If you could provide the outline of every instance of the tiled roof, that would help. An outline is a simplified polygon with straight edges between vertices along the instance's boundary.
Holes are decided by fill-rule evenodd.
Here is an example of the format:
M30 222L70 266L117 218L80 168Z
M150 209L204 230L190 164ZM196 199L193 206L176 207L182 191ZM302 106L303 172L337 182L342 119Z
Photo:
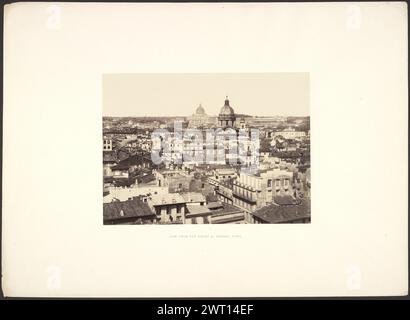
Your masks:
M310 200L303 200L300 205L278 206L280 205L272 204L264 207L251 213L252 215L261 219L268 223L283 223L305 218L309 218L311 213L310 210Z
M111 220L133 218L140 218L144 217L147 218L152 216L154 219L155 215L151 210L148 205L144 202L137 198L132 199L134 200L122 201L124 202L117 201L109 203L103 203L103 214L104 220Z
M216 173L220 175L229 174L227 175L231 174L235 174L236 172L234 168L220 168L218 169L219 168L215 169Z
M206 197L206 201L209 203L213 202L217 202L218 201L218 197L216 195L212 194L208 194Z
M222 204L222 208L216 210L212 210L213 214L213 216L223 214L227 214L243 212L243 210L231 204L225 203L220 203Z
M151 174L149 174L145 175L137 176L136 178L139 184L140 183L146 183L156 180L155 175Z

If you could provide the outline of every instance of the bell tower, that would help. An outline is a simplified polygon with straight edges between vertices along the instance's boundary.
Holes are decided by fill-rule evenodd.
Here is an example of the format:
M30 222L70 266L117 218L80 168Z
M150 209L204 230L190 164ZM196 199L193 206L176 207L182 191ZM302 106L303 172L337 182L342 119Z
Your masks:
M221 109L218 117L218 121L219 125L223 128L231 127L231 128L235 127L236 116L235 115L234 109L230 106L230 102L229 101L228 96L226 96L225 102L223 107Z

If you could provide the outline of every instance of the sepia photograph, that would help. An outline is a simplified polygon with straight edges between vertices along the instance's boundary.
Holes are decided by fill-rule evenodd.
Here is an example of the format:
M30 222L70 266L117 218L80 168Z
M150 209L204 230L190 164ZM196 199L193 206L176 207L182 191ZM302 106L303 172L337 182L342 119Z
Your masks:
M311 193L310 160L309 73L269 73L265 74L107 74L103 76L103 224L212 224L311 223L310 197Z

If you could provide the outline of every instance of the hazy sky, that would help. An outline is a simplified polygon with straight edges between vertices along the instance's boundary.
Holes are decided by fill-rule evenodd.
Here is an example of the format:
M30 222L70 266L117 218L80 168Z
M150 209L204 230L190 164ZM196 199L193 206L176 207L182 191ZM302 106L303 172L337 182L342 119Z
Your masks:
M224 104L225 96L228 95L231 105L237 113L261 116L273 116L277 115L290 116L309 116L309 73L274 73L218 74L104 74L103 79L103 116L188 116L192 114L200 103L201 103L208 115L217 115Z

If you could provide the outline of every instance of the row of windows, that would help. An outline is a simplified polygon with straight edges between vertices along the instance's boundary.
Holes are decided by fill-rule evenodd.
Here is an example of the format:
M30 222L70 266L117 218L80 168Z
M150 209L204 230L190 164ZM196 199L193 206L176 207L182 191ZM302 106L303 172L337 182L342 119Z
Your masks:
M176 209L177 213L181 213L182 211L182 206L177 205ZM171 207L167 207L167 214L171 214L172 210L172 209Z
M168 217L170 222L173 222L174 220L175 219L171 216ZM181 217L177 217L175 221L181 221Z
M182 211L183 205L177 205L176 208L176 213L182 213ZM169 206L167 207L166 208L166 212L169 216L172 212L172 210L173 208ZM157 215L161 214L161 209L160 207L156 207L156 213Z

